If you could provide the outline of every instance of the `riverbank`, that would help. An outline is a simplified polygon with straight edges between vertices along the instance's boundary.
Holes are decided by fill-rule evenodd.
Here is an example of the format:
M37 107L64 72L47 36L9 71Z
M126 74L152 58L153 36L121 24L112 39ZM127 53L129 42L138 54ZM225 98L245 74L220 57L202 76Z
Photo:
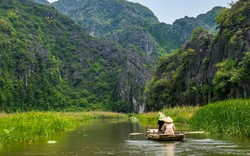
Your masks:
M232 135L241 136L245 136L250 137L250 100L248 99L236 99L234 100L230 100L220 101L206 105L195 114L192 118L190 122L191 127L198 130L203 130L216 134Z
M138 114L125 114L110 112L32 112L10 114L0 113L0 145L13 144L19 142L24 142L28 143L32 142L40 137L45 137L57 133L73 130L81 124L79 123L90 121L94 119L127 119L130 115L132 122L134 118L141 123L139 124L150 126L156 126L158 118L158 112L154 112ZM173 122L192 126L192 130L201 130L217 134L244 136L250 137L250 100L236 99L238 100L227 100L209 104L203 107L182 107L168 108L161 110L166 116L170 116L175 121Z
M161 112L165 114L166 116L170 116L174 121L175 123L188 124L189 124L190 120L196 112L202 108L197 106L195 107L182 107L166 108L160 111ZM131 115L136 118L140 121L141 124L148 125L156 125L156 124L158 120L158 112L150 112L146 113L138 114Z
M223 135L240 136L245 136L250 137L250 99L236 99L232 100L228 100L215 102L202 107L182 107L168 108L161 110L166 116L170 116L174 121L174 123L187 124L192 130L197 131L204 131L209 132L215 134ZM158 119L158 112L150 112L146 113L131 115L135 118L138 119L141 124L151 126L157 127L156 123Z
M80 122L89 121L93 119L123 119L129 117L125 114L116 113L110 112L79 112L75 113L71 112L27 112L23 113L19 113L11 114L0 113L0 146L2 145L13 144L19 142L24 142L29 143L41 137L46 137L53 134L73 130L79 126Z

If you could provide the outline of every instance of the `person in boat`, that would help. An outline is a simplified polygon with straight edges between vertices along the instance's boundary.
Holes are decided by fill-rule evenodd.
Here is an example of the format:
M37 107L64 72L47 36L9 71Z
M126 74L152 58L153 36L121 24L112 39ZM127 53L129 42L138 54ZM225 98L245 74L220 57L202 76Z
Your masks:
M174 123L173 125L173 121L168 115L168 118L167 116L165 120L164 118L164 122L165 122L161 129L164 133L164 134L169 135L174 135L175 127Z
M158 132L160 133L164 133L164 131L162 131L162 127L165 123L165 121L164 121L167 117L161 112L159 112L158 115L159 116L158 123Z

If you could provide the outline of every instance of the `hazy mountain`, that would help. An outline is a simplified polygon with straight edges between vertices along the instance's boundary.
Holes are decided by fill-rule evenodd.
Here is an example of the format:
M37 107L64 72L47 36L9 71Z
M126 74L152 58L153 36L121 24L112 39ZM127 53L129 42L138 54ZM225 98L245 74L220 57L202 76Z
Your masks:
M157 57L167 52L168 53L175 49L176 49L188 39L190 39L193 28L202 27L209 30L214 30L216 23L213 21L217 11L222 8L218 7L210 11L206 14L201 15L196 18L185 17L185 18L176 20L173 25L168 25L164 23L160 23L151 10L137 3L129 2L125 0L60 0L51 4L61 12L72 18L85 28L91 35L111 38L117 41L126 48L127 45L132 45L144 52L149 50L151 55L155 55Z
M41 4L45 4L48 5L50 3L46 0L33 0L36 2Z

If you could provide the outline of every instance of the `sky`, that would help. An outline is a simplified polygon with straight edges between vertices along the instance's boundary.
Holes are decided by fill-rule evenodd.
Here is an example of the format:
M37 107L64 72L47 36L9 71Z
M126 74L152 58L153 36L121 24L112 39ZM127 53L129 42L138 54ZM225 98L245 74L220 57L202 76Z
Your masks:
M159 20L161 22L163 22L169 24L173 24L173 22L177 19L178 19L182 18L186 16L191 17L196 17L197 15L205 13L209 11L214 7L216 6L220 6L230 8L230 7L229 3L234 2L237 0L129 0L127 1L139 3L149 8L156 16ZM57 1L55 0L47 0L50 2Z

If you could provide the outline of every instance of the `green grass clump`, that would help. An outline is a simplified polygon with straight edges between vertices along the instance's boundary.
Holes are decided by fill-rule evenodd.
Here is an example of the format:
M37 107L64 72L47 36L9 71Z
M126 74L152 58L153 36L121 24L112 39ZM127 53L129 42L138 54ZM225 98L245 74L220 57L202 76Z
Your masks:
M145 125L156 125L156 124L158 120L158 112L149 112L147 113L137 114L133 114L131 118L133 122L134 117L135 118L137 118L139 120L140 124Z
M61 112L60 115L62 115L62 116L76 120L80 122L87 121L94 119L124 119L128 118L128 115L122 113L108 112L102 112L94 111L92 112Z
M32 111L32 112L21 113L11 114L0 113L0 145L12 144L18 142L26 142L30 143L40 137L45 137L55 133L63 132L74 129L78 126L83 122L92 120L93 119L126 119L129 117L125 114L110 112L36 112Z
M209 104L205 106L196 113L191 120L191 127L195 128L195 129L208 131L213 133L231 135L246 136L250 136L250 100L237 99L235 100L231 100L221 101Z
M200 108L201 107L175 107L173 108L166 108L160 111L159 112L161 112L165 114L166 116L170 116L174 121L174 123L183 123L187 124L192 117ZM157 122L159 117L158 116L158 112L154 112L150 112L148 113L144 113L136 115L133 115L144 125L149 125L154 124L154 126Z
M176 107L168 109L166 108L161 111L167 116L170 116L174 121L176 123L183 123L188 124L190 120L193 116L193 115L201 108L197 106L195 107L188 106L184 107Z
M29 112L27 113L21 113L5 115L1 115L0 120L1 125L0 128L0 145L11 144L15 143L16 142L31 142L42 136L48 136L52 134L69 130L76 128L78 124L76 121L68 118L63 117L56 113L48 112L44 113L40 112Z

